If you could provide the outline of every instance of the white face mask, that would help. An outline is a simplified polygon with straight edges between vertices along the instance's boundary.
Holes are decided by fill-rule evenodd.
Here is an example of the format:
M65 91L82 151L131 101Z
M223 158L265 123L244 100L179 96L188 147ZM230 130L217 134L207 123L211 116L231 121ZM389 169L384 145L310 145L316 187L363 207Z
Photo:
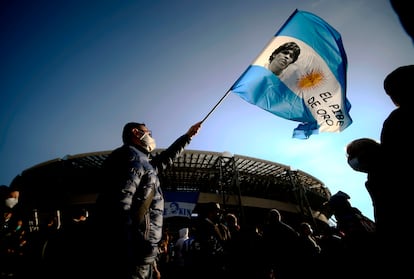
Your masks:
M18 200L17 198L9 197L11 198L7 198L5 201L5 205L10 208L13 208L16 204L17 206Z
M142 143L144 148L149 152L151 152L156 148L156 144L155 139L151 137L148 133L145 133L140 139Z

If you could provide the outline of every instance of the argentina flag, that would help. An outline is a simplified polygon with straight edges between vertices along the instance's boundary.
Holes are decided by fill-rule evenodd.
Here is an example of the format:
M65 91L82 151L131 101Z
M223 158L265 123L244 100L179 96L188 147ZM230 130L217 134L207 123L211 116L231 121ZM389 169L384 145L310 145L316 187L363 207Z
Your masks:
M282 118L300 122L299 126L293 130L293 138L307 139L313 134L321 132L341 132L353 122L349 114L351 105L346 96L347 57L342 42L340 34L326 22L314 14L303 11L295 10L294 12L254 61L233 85L230 90L246 101Z

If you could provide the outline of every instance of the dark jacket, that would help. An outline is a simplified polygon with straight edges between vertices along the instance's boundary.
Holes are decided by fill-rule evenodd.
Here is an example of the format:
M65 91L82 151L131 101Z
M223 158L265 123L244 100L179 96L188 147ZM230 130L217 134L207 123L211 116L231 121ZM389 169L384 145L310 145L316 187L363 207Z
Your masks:
M158 173L173 163L174 159L178 157L191 140L186 134L176 140L169 148L153 156L140 147L126 144L114 150L104 162L104 173L106 180L103 190L97 200L97 219L101 234L105 235L104 241L114 240L112 248L121 255L129 255L138 261L151 262L156 258L158 249L157 245L162 236L164 201Z

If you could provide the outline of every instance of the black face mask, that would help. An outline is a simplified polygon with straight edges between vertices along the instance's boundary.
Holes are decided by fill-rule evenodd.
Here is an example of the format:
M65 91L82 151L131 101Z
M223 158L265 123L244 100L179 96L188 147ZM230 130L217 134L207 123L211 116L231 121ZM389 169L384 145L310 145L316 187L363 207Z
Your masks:
M369 170L369 164L368 164L363 160L357 157L351 158L353 159L348 158L348 163L352 169L353 169L356 171L363 172L367 173Z

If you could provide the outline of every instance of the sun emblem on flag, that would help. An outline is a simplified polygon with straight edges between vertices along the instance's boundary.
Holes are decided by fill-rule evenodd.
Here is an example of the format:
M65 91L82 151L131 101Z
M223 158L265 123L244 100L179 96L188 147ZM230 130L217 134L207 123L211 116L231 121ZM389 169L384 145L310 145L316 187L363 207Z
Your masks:
M318 87L324 82L325 77L324 72L318 69L312 69L312 70L306 73L299 78L297 85L300 89L305 90L310 90L314 89Z

